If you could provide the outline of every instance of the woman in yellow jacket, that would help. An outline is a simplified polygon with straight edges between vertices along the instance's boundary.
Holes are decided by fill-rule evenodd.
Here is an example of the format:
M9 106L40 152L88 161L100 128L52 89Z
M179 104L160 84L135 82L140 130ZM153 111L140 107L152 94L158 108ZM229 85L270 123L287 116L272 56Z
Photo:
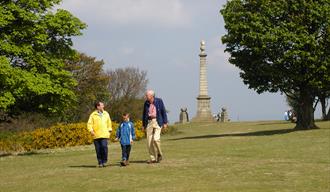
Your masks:
M108 140L110 136L110 134L112 130L112 125L110 116L108 112L104 111L104 104L101 102L97 102L95 105L95 110L90 116L87 125L87 127L94 139L94 143L99 167L105 167L108 159Z

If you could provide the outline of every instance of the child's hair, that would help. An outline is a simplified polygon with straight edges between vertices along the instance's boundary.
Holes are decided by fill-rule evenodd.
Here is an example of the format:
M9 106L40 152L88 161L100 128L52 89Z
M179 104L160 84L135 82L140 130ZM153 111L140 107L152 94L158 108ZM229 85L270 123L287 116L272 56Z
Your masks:
M129 118L130 114L126 112L121 115L123 116L128 116Z

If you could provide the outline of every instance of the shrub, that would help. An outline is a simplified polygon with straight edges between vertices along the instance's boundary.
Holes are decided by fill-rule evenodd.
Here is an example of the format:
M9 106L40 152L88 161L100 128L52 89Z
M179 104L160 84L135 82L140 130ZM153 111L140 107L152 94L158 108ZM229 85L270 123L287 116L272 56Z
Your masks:
M63 147L92 144L93 139L90 133L88 132L86 123L73 123L71 124L59 124L52 126L48 128L39 128L32 131L28 131L20 132L16 134L8 133L1 137L0 144L0 153L8 153L13 151L17 152L26 151L30 151L36 149L54 148ZM134 124L136 135L136 139L139 140L144 137L144 133L141 131L142 127L142 121L138 121ZM116 131L118 127L118 123L112 122L113 130L110 136L110 140L114 143Z
M91 134L87 130L86 123L75 123L73 124L58 124L47 129L43 128L39 128L31 132L24 137L23 136L24 140L27 145L31 142L32 137L32 144L31 148L34 149L50 148L65 147L71 146L91 144L93 140ZM28 146L25 147L28 148Z
M16 142L16 140L11 140L8 139L4 140L0 140L0 155L7 154L13 152L21 152L26 151L23 146L22 143Z
M136 136L136 140L139 140L145 136L144 132L142 132L142 121L139 120L134 123L135 132ZM116 137L116 132L119 126L119 124L117 123L113 123L113 128L110 138L111 141L114 142Z
M136 137L136 140L140 140L141 138L145 137L145 133L143 132L142 131L142 126L143 128L142 122L140 119L138 122L137 120L134 124Z

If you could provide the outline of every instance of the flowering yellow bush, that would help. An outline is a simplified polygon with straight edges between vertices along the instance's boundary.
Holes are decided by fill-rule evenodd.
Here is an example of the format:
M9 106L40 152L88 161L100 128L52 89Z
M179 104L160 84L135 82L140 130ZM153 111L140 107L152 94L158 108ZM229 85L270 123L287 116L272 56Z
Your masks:
M21 132L15 135L16 136L9 137L0 141L0 152L21 151L30 151L34 149L38 149L53 148L63 147L93 144L93 139L91 135L87 129L87 123L73 123L71 124L59 124L52 126L48 128L39 128L29 132ZM141 131L142 127L142 121L138 121L134 124L136 135L136 139L139 140L144 137L144 133ZM113 129L109 139L113 142L115 138L116 131L119 125L118 123L114 122L112 123Z
M19 143L14 140L11 140L7 139L5 140L0 140L0 154L5 153L3 154L9 153L14 151L16 152L20 152L25 151L25 150L21 143Z
M91 136L86 127L86 123L75 123L73 124L58 124L53 126L49 128L39 128L29 132L21 132L16 136L17 140L26 151L29 151L33 149L39 149L50 148L63 147L81 145L91 144L93 140Z
M136 136L136 140L139 140L144 137L144 132L142 132L142 122L143 121L139 120L135 122L134 123L135 132ZM113 143L116 137L116 132L119 126L119 124L113 122L112 125L113 129L111 135L110 134L110 139Z
M136 137L136 140L140 140L141 138L145 137L145 133L143 132L142 131L142 126L143 128L142 122L140 119L138 122L137 120L134 124Z

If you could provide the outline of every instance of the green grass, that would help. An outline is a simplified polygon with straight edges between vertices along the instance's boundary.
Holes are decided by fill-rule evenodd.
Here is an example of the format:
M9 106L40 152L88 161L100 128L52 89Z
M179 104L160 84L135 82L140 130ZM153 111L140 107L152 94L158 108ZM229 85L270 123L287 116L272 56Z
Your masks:
M45 150L35 153L18 156L12 156L0 157L0 191L116 191L155 191L159 192L172 191L219 191L223 192L240 191L248 192L257 191L264 192L273 191L290 192L288 191L307 192L330 192L330 122L317 122L320 129L305 131L293 131L294 124L280 121L273 122L252 122L205 124L189 124L177 126L177 134L162 136L162 147L166 158L159 164L149 165L143 162L148 158L145 140L136 142L133 147L131 157L131 165L127 167L119 167L121 148L118 143L109 145L109 155L111 166L104 168L95 168L96 160L93 146L86 146L52 150Z

